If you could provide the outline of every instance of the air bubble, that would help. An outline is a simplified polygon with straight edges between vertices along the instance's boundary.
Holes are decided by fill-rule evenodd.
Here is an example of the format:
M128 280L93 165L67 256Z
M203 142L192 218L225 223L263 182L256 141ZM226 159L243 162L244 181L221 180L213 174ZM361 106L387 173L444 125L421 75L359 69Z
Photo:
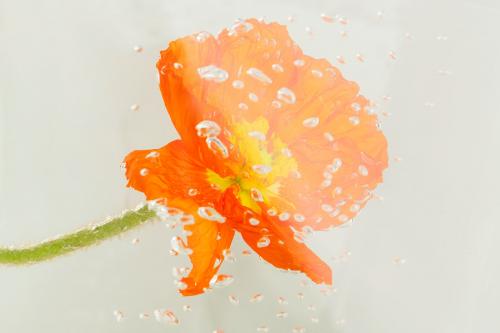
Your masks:
M257 103L259 100L258 96L254 93L250 93L249 92L248 97L252 102Z
M232 87L236 89L243 89L245 85L243 81L239 80L236 80L232 82Z
M263 133L259 131L251 131L247 133L249 136L256 139L260 141L265 141L266 139L266 135Z
M222 158L228 158L229 156L229 152L226 146L222 142L219 138L215 137L207 137L206 140L207 145L209 149L213 151L215 153L221 155Z
M229 75L226 71L213 65L207 65L209 66L200 67L197 71L200 77L205 80L214 82L219 83L226 81L228 79Z
M216 136L220 134L221 130L220 126L215 122L210 120L203 120L196 125L195 128L199 137L211 137Z
M311 128L313 128L319 125L320 119L319 121L319 117L312 117L305 119L302 123L304 127Z
M264 175L268 174L272 171L272 167L267 165L253 165L252 168L256 174Z
M229 295L228 297L228 301L229 300L231 304L236 305L240 304L239 303L239 299L235 296L233 295Z
M263 202L264 200L264 198L262 194L259 189L253 188L250 191L251 197L254 201L259 202Z
M199 207L197 212L199 216L207 220L214 221L220 223L222 223L226 222L226 218L216 211L214 208L210 207Z
M260 224L260 221L257 219L253 217L252 216L249 220L249 222L252 226L256 226Z
M218 275L214 275L210 281L209 284L211 287L225 287L231 284L234 280L233 276L231 275L224 274L220 274Z
M149 169L145 168L142 168L140 171L140 175L143 176L145 176L149 174Z
M263 236L258 240L257 245L258 248L262 248L266 247L270 245L270 241L269 237L265 236Z
M290 217L290 213L286 212L282 212L284 213L279 214L278 219L281 221L287 221Z
M253 78L265 84L270 84L272 83L272 79L265 74L265 73L258 69L251 67L253 68L249 68L246 73Z
M160 156L159 152L155 151L153 151L149 153L144 157L147 158L156 158Z
M276 313L276 317L279 319L284 319L288 317L288 312L281 311Z
M196 38L197 42L201 43L207 40L210 36L211 35L207 32L203 31L197 34L195 38Z
M296 97L293 91L288 88L284 87L281 87L277 92L277 98L282 101L288 104L294 104L296 101Z
M358 173L362 176L368 176L369 170L368 172L368 168L364 165L360 165L358 168Z
M258 303L262 301L264 296L260 293L255 293L257 294L252 295L249 301L252 303Z
M271 67L273 71L282 73L283 71L284 73L284 68L279 64L273 64Z

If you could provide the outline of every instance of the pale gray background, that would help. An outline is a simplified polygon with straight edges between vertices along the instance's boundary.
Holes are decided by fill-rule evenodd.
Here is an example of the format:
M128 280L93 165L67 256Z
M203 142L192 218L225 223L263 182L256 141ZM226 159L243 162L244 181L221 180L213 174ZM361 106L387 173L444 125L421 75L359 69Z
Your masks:
M313 237L310 244L334 266L337 292L329 297L322 296L318 287L301 285L302 276L281 273L252 257L240 257L235 264L224 264L223 271L237 276L233 285L201 297L185 299L176 294L170 270L178 261L167 254L172 233L160 224L150 225L100 246L43 264L24 268L0 267L0 332L178 332L209 333L218 327L228 333L255 332L258 325L267 324L272 332L290 332L294 325L304 325L308 332L447 333L500 331L498 312L500 270L499 177L500 164L499 59L500 4L493 0L457 0L423 1L397 0L282 1L178 0L132 1L0 0L0 245L22 244L69 231L136 205L143 196L127 188L119 164L126 153L135 149L161 146L176 137L156 85L155 61L169 40L204 29L215 33L239 17L259 17L289 23L291 33L308 54L334 60L342 54L348 63L340 66L347 77L360 82L362 93L379 103L381 110L392 114L381 118L390 144L391 165L378 192L385 200L371 202L353 226ZM152 320L140 320L137 314L161 307L173 309L182 321L178 327L166 327ZM318 16L322 13L345 15L350 20L347 26L325 24ZM249 304L248 298L257 291L266 296L261 304ZM316 305L319 324L311 324L308 304ZM241 303L237 308L228 302L227 294L239 295ZM281 321L274 317L279 308L290 312L289 318ZM118 324L112 314L118 308L126 317ZM280 307L275 298L286 296L290 305ZM357 51L365 55L365 63L355 61ZM405 265L394 265L394 257L405 258ZM193 312L182 312L183 304L191 304ZM143 45L143 53L133 52L133 45ZM346 260L331 260L350 250ZM308 37L305 26L311 26L315 38ZM129 109L135 102L141 106L137 113ZM300 290L306 295L302 302L295 296ZM387 57L390 50L396 51L397 60ZM343 28L349 33L346 39L338 34ZM286 16L295 15L296 21L290 24ZM137 246L130 243L137 236L141 241ZM392 162L395 156L402 156L402 162ZM239 238L235 248L242 250Z

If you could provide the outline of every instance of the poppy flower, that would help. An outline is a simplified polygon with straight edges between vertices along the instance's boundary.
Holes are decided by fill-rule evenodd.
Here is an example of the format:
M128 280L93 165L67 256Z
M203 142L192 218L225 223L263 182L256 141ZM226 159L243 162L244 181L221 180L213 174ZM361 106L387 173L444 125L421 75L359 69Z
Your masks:
M216 36L203 32L175 40L163 51L157 64L161 92L167 109L180 138L158 149L133 151L125 159L128 186L144 193L148 200L165 200L168 206L182 210L187 218L183 228L189 234L185 243L193 269L182 280L180 292L184 295L200 294L224 275L216 275L236 232L240 233L244 241L263 259L280 269L302 272L316 283L332 284L331 268L306 246L303 239L313 231L326 230L347 222L357 215L371 197L373 189L382 181L382 172L387 166L387 145L370 102L360 94L357 84L344 78L341 73L326 60L306 56L289 36L285 26L248 19L237 23Z

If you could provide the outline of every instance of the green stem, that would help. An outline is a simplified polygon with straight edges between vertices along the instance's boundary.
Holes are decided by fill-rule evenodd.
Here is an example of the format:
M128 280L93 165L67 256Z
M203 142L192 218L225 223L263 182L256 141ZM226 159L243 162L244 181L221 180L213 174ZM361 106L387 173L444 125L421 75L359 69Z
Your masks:
M0 248L0 264L4 264L21 265L38 263L44 261L87 247L94 245L103 240L116 236L141 225L149 221L156 216L155 212L144 206L133 211L128 211L121 216L114 218L99 225L91 226L57 238L52 240L42 242L28 247L18 248Z

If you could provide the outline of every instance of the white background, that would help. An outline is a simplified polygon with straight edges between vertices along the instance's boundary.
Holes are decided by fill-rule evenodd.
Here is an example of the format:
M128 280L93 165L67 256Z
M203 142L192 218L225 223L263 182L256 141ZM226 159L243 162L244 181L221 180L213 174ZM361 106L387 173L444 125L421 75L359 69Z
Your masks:
M268 325L271 332L291 332L292 327L302 325L310 332L431 333L500 332L498 313L500 266L499 188L500 182L499 46L500 6L495 0L456 0L422 1L399 0L279 1L180 0L48 1L0 0L0 245L21 245L64 233L135 206L144 199L141 194L126 188L120 162L130 150L162 146L176 137L157 88L155 61L170 40L202 30L216 33L239 17L262 17L288 24L293 37L309 55L329 58L350 79L359 82L363 94L380 104L380 111L392 114L381 119L390 145L391 165L378 192L384 199L371 202L352 226L312 237L310 245L333 266L337 292L326 298L316 286L301 286L302 276L282 273L252 257L241 257L242 241L235 241L236 263L223 265L223 271L237 277L231 286L200 297L184 299L176 294L170 269L180 261L167 255L173 233L160 224L153 224L87 250L32 267L0 267L0 332L26 333L31 332L170 332L209 333L218 328L227 333L256 332L257 326ZM140 320L138 315L158 308L171 308L181 320L180 326L165 327L154 320ZM349 24L326 24L318 17L323 12L347 17ZM261 303L249 304L248 298L259 291L265 296ZM226 298L230 293L240 297L240 306L233 306ZM125 319L117 324L112 311L122 310ZM289 311L288 319L275 319L278 309ZM290 304L280 307L275 298L285 296ZM335 58L342 54L347 64L337 65ZM404 265L393 264L396 256L407 260ZM364 64L354 59L357 52L364 54ZM131 104L140 104L139 112L130 111ZM192 312L181 311L184 304L192 305ZM134 52L133 45L142 45L143 53ZM311 315L320 318L317 325L310 321ZM307 310L309 304L316 305L316 313ZM396 60L389 59L388 52L395 51ZM288 15L295 15L294 23L287 22ZM298 300L296 293L304 292L304 300ZM304 31L310 25L314 38ZM133 237L141 242L132 246ZM339 36L344 29L348 37Z

